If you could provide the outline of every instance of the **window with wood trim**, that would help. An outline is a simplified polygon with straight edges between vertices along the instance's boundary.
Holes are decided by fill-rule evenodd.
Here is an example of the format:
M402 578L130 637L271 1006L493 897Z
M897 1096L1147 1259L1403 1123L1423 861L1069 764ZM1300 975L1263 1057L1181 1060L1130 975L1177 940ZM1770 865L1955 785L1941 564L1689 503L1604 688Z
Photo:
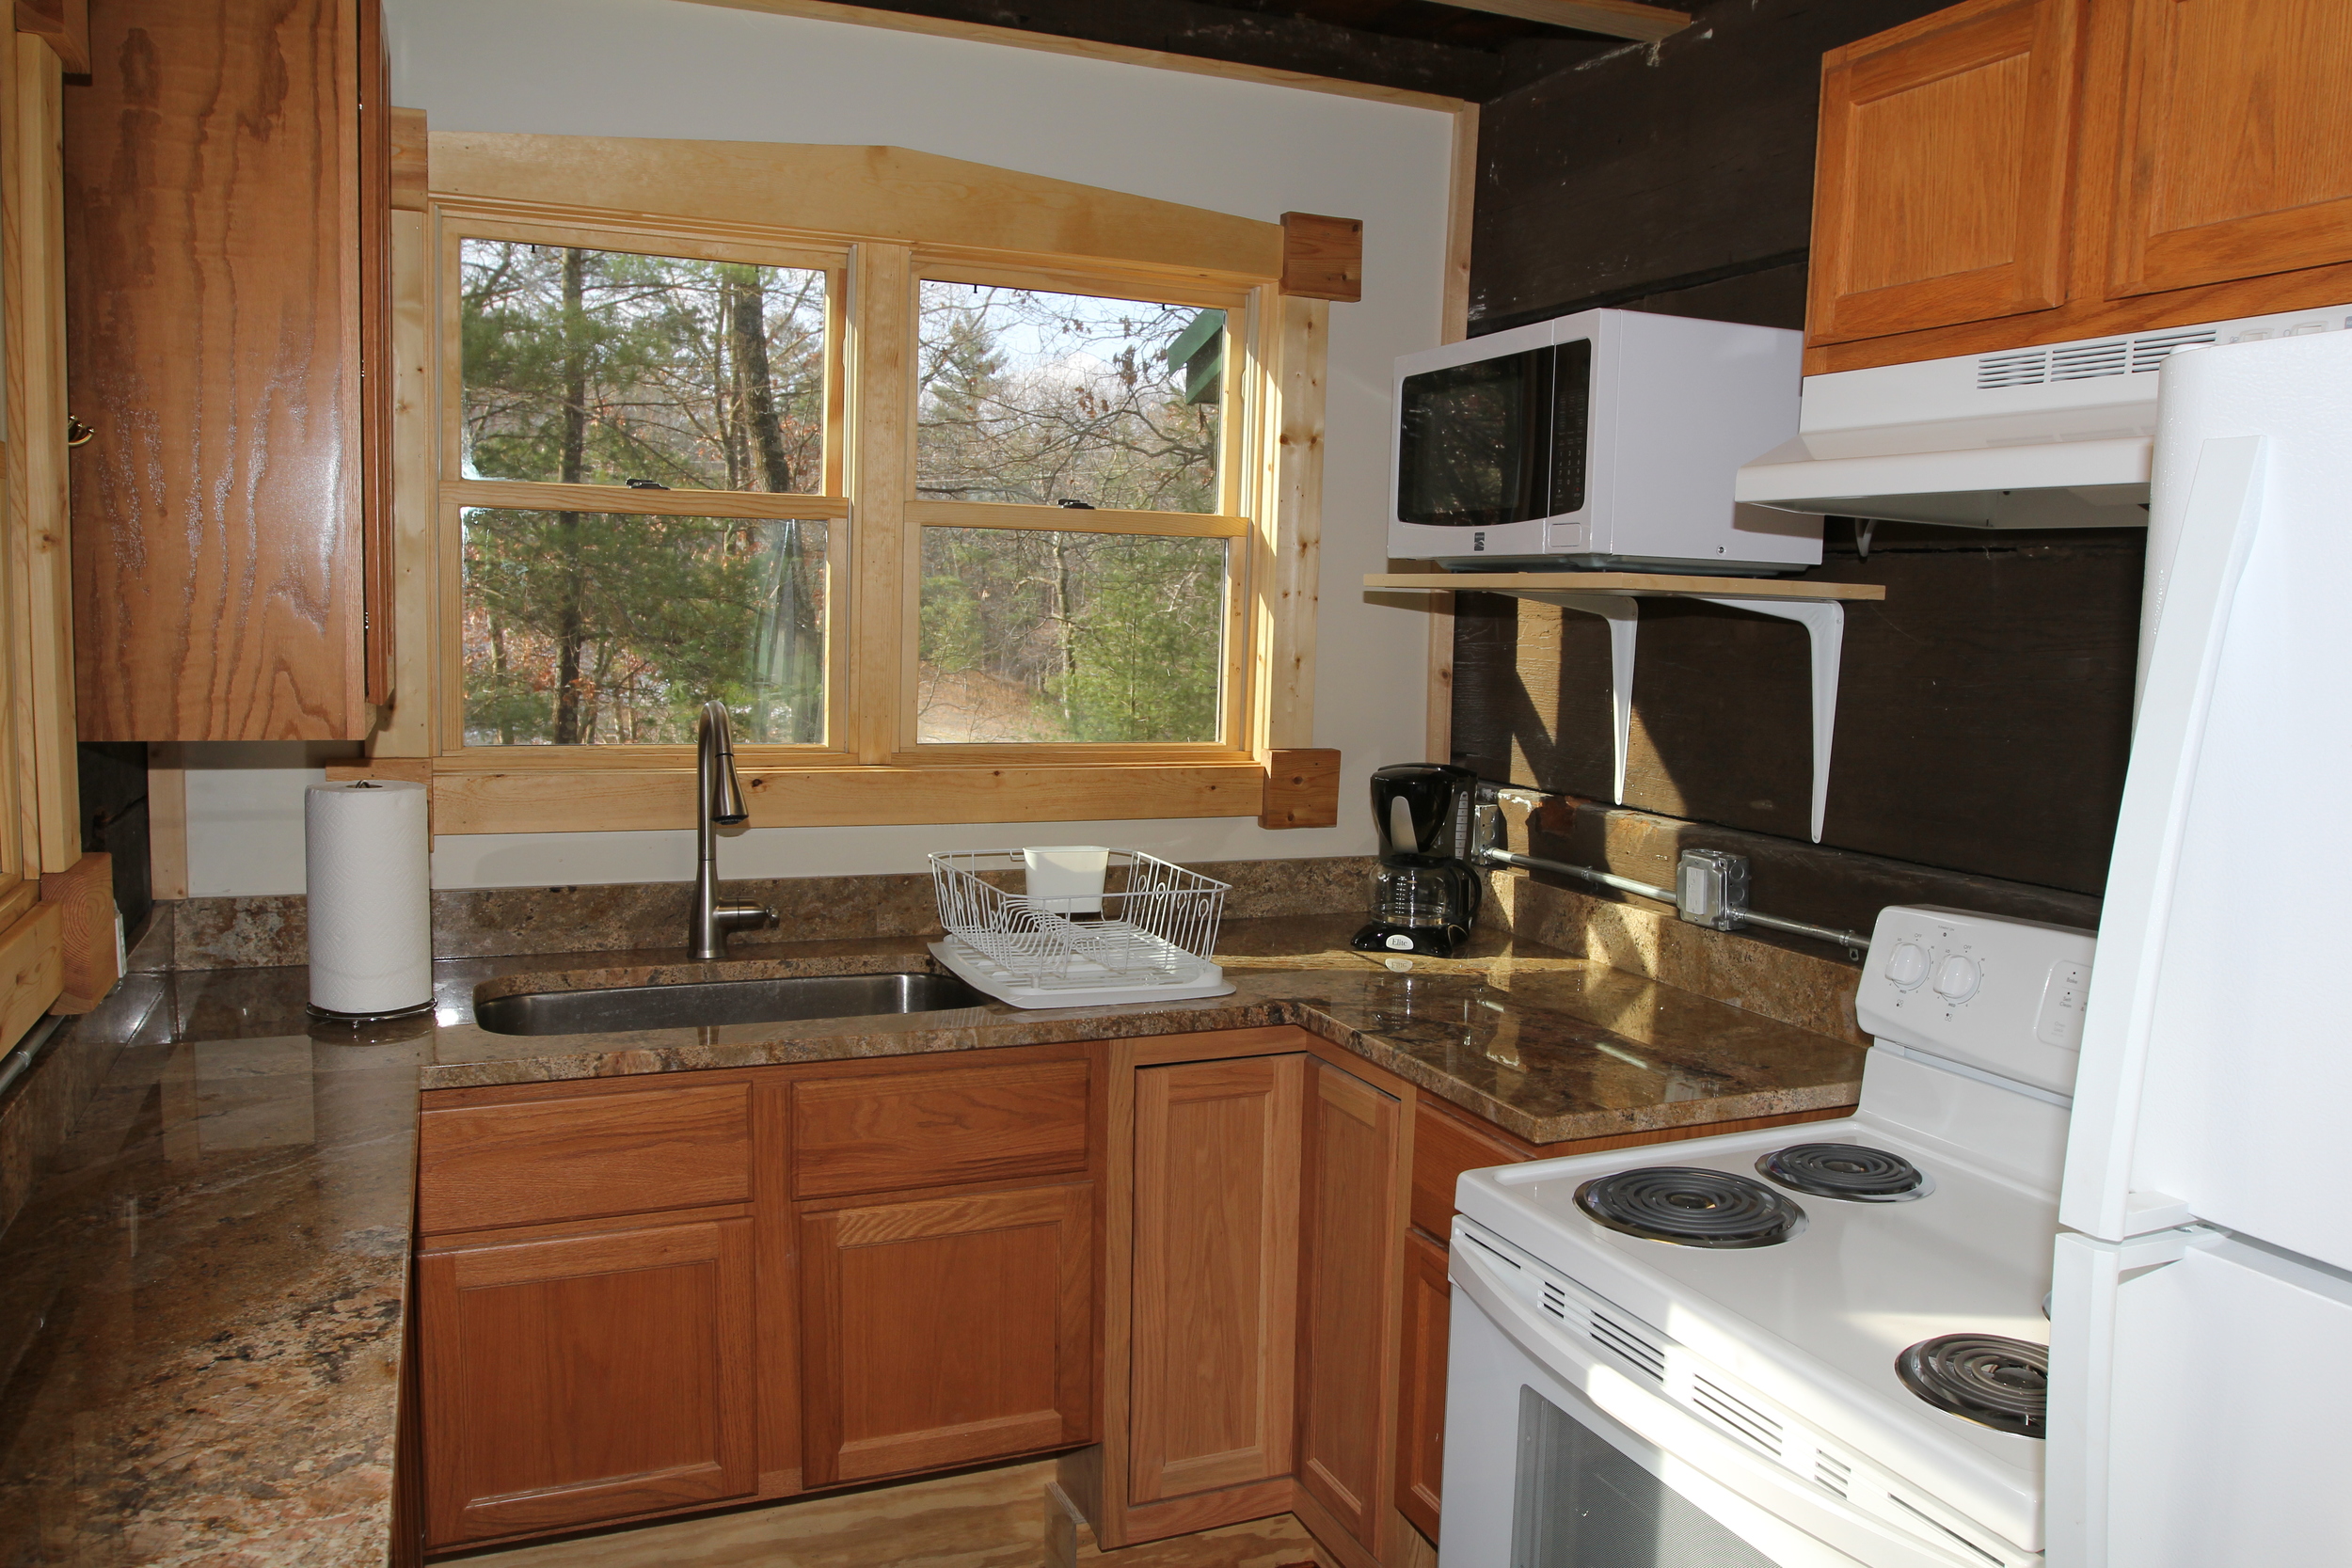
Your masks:
M443 138L435 139L429 272L407 291L430 314L435 363L437 667L429 746L439 832L675 826L691 807L691 726L707 697L729 705L756 822L844 823L1259 815L1266 752L1304 742L1311 681L1312 467L1319 461L1322 304L1279 295L1279 228L890 149L756 148L777 184L805 178L806 206L697 181L681 144L641 144L645 167L579 203L547 199L535 163L558 137L467 137L466 191L442 189ZM881 153L915 170L976 171L927 214L892 211L908 171L847 158ZM637 147L608 140L582 182L629 166ZM675 216L644 210L665 181L682 191Z

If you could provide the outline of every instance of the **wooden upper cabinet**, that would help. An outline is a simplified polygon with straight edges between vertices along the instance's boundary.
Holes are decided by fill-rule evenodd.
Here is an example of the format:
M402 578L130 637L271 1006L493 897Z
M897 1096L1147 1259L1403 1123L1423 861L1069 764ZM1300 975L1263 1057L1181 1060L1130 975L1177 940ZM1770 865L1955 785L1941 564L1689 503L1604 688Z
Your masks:
M385 226L362 218L383 193L382 158L362 156L362 139L382 136L383 55L371 0L115 0L91 9L91 82L68 91L64 131L68 333L72 408L97 435L75 451L72 477L78 705L83 738L117 740L333 739L365 736L383 692L381 612L372 690L367 593L384 594L381 492L368 467L383 454L367 409L389 375L363 378L363 342L382 339Z
M2070 163L2081 0L1973 0L1825 55L1808 316L1812 341L1836 341L2007 316L2058 306L2064 298Z
M2352 5L2343 0L2110 0L2118 27L2129 24L2123 66L2122 131L2108 285L2111 296L2134 295L2352 261Z

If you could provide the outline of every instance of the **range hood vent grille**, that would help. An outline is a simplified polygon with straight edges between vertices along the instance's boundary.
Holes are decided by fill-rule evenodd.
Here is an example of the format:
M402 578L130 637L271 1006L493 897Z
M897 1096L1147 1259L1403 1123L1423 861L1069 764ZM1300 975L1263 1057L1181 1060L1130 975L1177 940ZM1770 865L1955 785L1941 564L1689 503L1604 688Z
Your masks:
M2041 385L2047 379L2048 351L2038 349L1988 356L1979 359L1976 385L1979 390L2005 388Z
M2069 346L2055 351L2052 356L2051 380L2056 381L2082 380L2129 373L2130 345L2126 341L2118 340L2110 341Z
M2136 373L2157 370L2169 354L2178 348L2205 345L2217 341L2216 332L2208 326L2141 337L2132 341L2132 371Z
M2213 327L2194 327L2123 339L2040 349L2011 351L1981 356L1977 363L1976 388L1981 391L2154 372L2175 349L2214 343L2217 335Z

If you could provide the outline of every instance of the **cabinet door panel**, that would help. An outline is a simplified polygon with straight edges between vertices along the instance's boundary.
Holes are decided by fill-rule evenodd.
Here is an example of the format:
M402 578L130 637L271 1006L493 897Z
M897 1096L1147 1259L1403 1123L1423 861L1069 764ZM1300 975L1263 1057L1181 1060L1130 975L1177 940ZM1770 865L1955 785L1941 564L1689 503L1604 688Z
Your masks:
M1306 1057L1287 1055L1152 1068L1136 1072L1130 1502L1140 1503L1288 1474L1291 1465L1300 1124Z
M1369 1550L1379 1551L1386 1509L1383 1494L1387 1403L1404 1226L1399 1191L1400 1110L1399 1101L1324 1062L1316 1062L1308 1101L1302 1192L1303 1293L1298 1460L1299 1482Z
M926 1469L1085 1442L1091 1434L1095 1354L1091 1185L1073 1184L810 1213L803 1215L804 1466L809 1485Z
M2352 8L2339 0L2111 0L2130 24L2110 298L2352 261Z
M1833 341L1981 320L2055 307L2063 300L2070 137L2074 115L2078 0L1976 0L1825 55L1808 319L1811 341Z
M429 1537L437 1546L744 1496L755 1486L750 1222L733 1220L421 1255L418 1267Z
M364 689L360 185L358 8L351 0L119 0L90 13L91 81L65 97L65 210L73 261L65 276L72 397L97 436L74 456L72 495L77 712L84 739L166 740L360 739L371 728Z
M1417 1232L1407 1235L1395 1484L1397 1510L1432 1541L1438 1538L1450 1309L1447 1248Z

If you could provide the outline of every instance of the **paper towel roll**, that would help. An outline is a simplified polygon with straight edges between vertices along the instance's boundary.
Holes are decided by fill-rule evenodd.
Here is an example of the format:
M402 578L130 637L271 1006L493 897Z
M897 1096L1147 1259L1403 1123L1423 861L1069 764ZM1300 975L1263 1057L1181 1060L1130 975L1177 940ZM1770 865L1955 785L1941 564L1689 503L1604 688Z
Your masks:
M336 1014L382 1015L416 1009L431 1004L432 985L426 785L411 782L372 780L310 785L306 798L306 850L311 1006Z

